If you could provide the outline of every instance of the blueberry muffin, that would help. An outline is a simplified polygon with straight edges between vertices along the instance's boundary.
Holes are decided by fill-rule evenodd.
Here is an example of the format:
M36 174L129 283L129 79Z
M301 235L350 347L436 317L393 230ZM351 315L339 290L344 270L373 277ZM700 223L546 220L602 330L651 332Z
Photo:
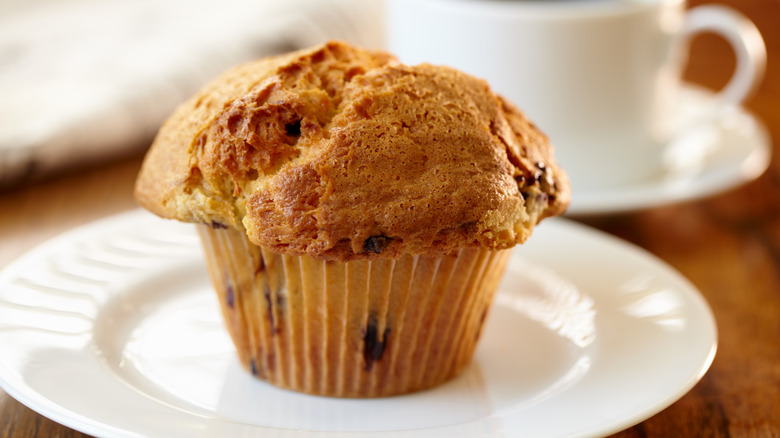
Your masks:
M359 49L338 41L238 66L222 75L177 109L161 129L145 159L136 184L136 198L141 205L161 217L197 224L226 324L244 369L276 386L318 395L353 397L389 396L430 388L459 375L470 362L511 248L527 240L539 220L563 213L571 197L567 177L555 162L549 140L513 105L491 91L487 83L450 68L430 65L404 66L388 53Z

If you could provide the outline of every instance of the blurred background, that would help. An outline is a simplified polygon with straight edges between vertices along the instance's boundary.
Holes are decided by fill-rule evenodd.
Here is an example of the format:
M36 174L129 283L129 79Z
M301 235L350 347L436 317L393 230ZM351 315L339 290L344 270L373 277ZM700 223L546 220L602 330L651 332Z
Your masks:
M766 125L772 144L772 156L767 171L755 181L723 195L708 198L701 204L717 210L719 214L746 222L767 220L775 224L780 212L780 169L778 159L780 130L780 1L764 0L724 0L717 3L730 6L740 11L755 23L762 35L767 49L767 61L764 79L753 95L744 103L744 107ZM703 34L692 41L690 56L684 76L685 80L716 90L720 89L727 81L736 63L734 54L727 43L717 36L710 34ZM694 7L698 5L715 3L702 0L690 0L687 5Z
M158 127L175 106L224 69L243 61L310 46L329 39L341 39L364 47L384 47L384 1L332 0L241 1L173 0L5 0L0 3L0 188L14 187L24 182L143 153ZM774 117L772 96L778 86L772 52L777 50L776 32L780 3L774 0L723 1L751 18L765 37L770 53L766 78L746 107L763 119ZM719 37L705 34L695 39L684 79L717 90L727 82L736 60L728 44ZM690 7L709 2L692 0ZM767 120L771 132L777 124Z

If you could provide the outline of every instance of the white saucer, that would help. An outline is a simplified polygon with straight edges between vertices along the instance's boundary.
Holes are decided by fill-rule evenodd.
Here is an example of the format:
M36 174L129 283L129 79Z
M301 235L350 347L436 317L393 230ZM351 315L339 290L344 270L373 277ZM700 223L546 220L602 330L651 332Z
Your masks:
M712 314L702 296L679 274L646 252L607 235L561 219L547 220L513 257L473 363L465 374L438 388L406 396L366 400L314 397L276 389L240 371L211 290L196 237L191 226L162 220L140 211L133 211L76 229L35 249L0 273L0 385L12 396L42 414L72 428L101 437L225 437L229 436L324 437L359 431L362 436L461 437L537 436L548 437L605 435L624 429L662 410L687 392L707 370L716 351L716 328Z
M701 198L725 191L757 178L767 169L771 156L771 140L766 128L758 119L743 108L734 108L715 121L699 124L678 137L667 152L676 153L676 166L665 170L646 180L614 185L608 188L573 187L572 202L566 214L572 216L596 215L621 213ZM713 92L691 85L685 85L682 90L680 106L677 110L682 117L704 107L714 96Z

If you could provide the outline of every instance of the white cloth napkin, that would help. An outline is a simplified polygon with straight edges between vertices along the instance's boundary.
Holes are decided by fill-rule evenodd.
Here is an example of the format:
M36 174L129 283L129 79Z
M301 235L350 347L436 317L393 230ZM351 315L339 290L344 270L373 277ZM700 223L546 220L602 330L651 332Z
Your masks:
M146 147L161 123L173 109L207 81L232 65L267 55L310 46L331 39L340 39L366 47L382 47L381 2L356 0L5 0L0 6L0 187L9 186L72 166L96 162L134 153Z

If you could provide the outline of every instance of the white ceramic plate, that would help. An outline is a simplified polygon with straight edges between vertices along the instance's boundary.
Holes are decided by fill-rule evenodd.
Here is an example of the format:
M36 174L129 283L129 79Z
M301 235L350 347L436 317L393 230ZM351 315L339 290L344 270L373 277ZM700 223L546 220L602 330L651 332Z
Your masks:
M687 392L707 370L716 351L716 330L712 314L703 298L684 278L648 253L607 235L561 219L545 221L513 257L472 365L463 375L438 388L406 396L366 400L323 398L275 389L240 370L212 294L196 236L189 225L165 221L141 211L133 211L76 229L35 249L0 273L0 385L12 396L47 417L80 431L103 437L216 437L239 436L291 437L336 436L346 432L361 432L361 436L456 437L534 436L549 437L605 435L626 428L662 410Z
M694 124L666 146L667 158L671 163L665 170L646 180L598 188L585 186L581 188L573 187L572 202L566 214L574 216L596 215L620 213L702 198L734 188L760 176L768 167L771 156L771 141L765 126L754 116L743 108L734 108L711 121ZM680 103L676 111L681 124L702 111L715 96L712 92L687 84L682 90Z

